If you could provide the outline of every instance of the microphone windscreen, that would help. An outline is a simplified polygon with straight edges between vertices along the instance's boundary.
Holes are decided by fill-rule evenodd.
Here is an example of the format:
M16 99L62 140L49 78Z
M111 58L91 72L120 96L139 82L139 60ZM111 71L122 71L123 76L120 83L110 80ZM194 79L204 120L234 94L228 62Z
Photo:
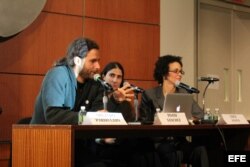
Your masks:
M181 82L178 80L175 82L175 86L178 87L179 86Z
M93 77L94 80L97 81L99 81L97 80L101 77L100 74L95 74Z

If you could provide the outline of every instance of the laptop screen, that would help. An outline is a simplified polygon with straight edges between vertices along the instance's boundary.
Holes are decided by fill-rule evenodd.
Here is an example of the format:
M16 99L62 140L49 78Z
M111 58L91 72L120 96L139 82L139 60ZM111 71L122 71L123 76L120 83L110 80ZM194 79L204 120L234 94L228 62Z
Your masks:
M167 96L165 98L163 106L163 111L161 112L184 112L186 115L187 119L191 119L192 117L192 111L193 95L189 94L179 93L175 93L171 94L167 94Z

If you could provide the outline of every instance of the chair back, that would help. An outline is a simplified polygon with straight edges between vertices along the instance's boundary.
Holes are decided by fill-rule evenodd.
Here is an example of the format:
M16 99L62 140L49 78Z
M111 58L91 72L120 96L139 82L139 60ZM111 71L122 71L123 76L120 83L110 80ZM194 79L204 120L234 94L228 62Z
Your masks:
M30 124L31 118L32 117L23 117L25 118L21 118L17 123L18 124Z

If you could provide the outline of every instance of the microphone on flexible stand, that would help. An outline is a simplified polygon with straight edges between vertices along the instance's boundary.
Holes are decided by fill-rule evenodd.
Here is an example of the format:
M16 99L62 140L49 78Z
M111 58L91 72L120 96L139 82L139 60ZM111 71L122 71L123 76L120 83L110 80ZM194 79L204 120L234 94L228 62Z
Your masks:
M219 78L211 77L200 77L199 76L198 81L206 81L211 83L219 81Z
M107 110L107 106L108 100L107 92L112 92L113 90L112 86L106 82L102 80L100 74L95 74L93 78L94 78L94 80L100 83L102 84L100 85L102 85L104 89L103 102L103 109L106 110Z
M176 81L175 84L176 87L185 89L188 93L192 94L193 93L197 93L197 95L200 91L199 90L195 88L185 84L179 81Z
M123 85L130 85L130 89L131 87L132 89L135 93L143 93L144 91L145 90L141 88L132 84L127 81L124 81Z
M130 85L134 92L141 93L145 92L143 91L145 90L132 84L130 84Z
M212 83L219 81L219 78L211 77L200 77L199 76L198 81L207 81L208 82L203 93L203 98L202 102L203 106L203 112L205 109L205 97L208 86Z
M124 81L123 85L130 85L130 89L131 87L134 92L134 101L135 115L135 122L139 121L138 120L138 117L139 113L138 108L139 104L138 99L138 95L139 93L143 93L144 91L143 89L138 87L134 85L129 83L130 82Z
M101 83L101 84L104 88L105 90L109 92L113 91L113 89L111 85L103 80L101 78L100 74L95 74L93 78L94 78L94 80L100 83Z

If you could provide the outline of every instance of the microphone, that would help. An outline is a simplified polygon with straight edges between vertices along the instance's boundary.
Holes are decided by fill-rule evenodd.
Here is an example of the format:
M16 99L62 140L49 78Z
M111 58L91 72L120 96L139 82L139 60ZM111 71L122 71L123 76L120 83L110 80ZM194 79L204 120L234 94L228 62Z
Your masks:
M106 90L110 92L114 90L113 89L112 86L103 80L101 78L100 74L95 74L93 77L95 81L100 82L98 83L102 83L101 84L105 89Z
M145 90L132 84L130 84L130 85L134 92L139 93L143 93L144 91Z
M129 83L130 82L124 81L124 84L123 85L129 84L131 88L132 88L134 92L139 93L143 93L144 91L145 90L141 88Z
M190 94L195 93L199 93L200 91L199 90L195 88L185 84L179 81L176 81L175 84L176 87L181 88L182 88L188 91L188 93L192 93Z
M219 78L211 77L200 77L199 76L198 81L203 81L214 82L219 81Z

